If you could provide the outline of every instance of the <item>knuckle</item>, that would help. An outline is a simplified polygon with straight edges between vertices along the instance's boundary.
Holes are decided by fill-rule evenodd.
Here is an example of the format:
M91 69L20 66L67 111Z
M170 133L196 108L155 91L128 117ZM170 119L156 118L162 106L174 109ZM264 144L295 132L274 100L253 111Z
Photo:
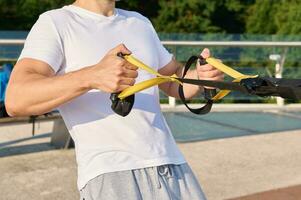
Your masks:
M116 83L119 85L122 81L121 77L117 77L116 79Z
M132 79L130 84L132 87L135 83L136 82L135 79Z
M207 69L214 69L214 67L212 65L208 64L206 64Z
M122 68L117 68L119 69L116 69L115 73L118 77L122 75L123 73L123 72Z
M210 75L208 71L203 71L202 76L208 78L206 77L211 77L208 75Z
M137 70L137 67L133 65L129 65L129 69L133 70Z
M118 91L118 84L115 83L111 85L111 90L115 92L117 89Z
M121 58L118 58L116 62L116 65L120 67L121 66L123 66L125 61Z
M112 80L113 84L113 86L118 85L120 83L121 79L118 75L117 77L116 77Z

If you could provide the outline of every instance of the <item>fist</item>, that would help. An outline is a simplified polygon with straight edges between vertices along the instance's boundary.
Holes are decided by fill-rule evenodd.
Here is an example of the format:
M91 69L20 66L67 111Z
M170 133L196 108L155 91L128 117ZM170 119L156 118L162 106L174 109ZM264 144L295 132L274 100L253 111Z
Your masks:
M118 53L120 52L124 54L130 54L131 52L122 44L109 51L101 61L92 67L90 75L91 89L98 89L102 91L110 93L114 93L119 92L133 85L134 85L136 77L138 76L137 67L131 64L124 59L117 56Z
M196 68L197 70L197 72L198 78L203 80L207 80L222 81L224 80L224 73L212 66L213 65L208 64L204 65L200 65L198 61ZM207 58L210 57L210 53L209 49L205 48L202 52L201 55L203 58ZM214 88L206 87L204 88L212 89Z

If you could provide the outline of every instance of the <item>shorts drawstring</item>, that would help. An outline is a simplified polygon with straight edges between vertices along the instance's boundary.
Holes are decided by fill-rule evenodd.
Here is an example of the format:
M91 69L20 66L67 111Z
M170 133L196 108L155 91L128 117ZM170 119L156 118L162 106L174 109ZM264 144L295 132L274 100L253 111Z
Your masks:
M164 178L164 177L167 178L172 178L172 172L171 165L161 165L163 166L154 167L156 176L156 180L158 189L162 188L161 187L160 178L160 176Z
M161 186L160 180L158 167L154 167L155 173L155 177L158 190L159 188L160 190Z

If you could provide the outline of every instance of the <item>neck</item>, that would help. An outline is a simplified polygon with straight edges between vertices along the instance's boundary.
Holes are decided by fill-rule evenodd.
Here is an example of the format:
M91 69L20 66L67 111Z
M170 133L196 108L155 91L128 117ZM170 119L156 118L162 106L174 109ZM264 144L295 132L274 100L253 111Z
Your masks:
M110 16L114 15L115 4L115 0L77 0L72 4L74 5L99 14L106 16Z

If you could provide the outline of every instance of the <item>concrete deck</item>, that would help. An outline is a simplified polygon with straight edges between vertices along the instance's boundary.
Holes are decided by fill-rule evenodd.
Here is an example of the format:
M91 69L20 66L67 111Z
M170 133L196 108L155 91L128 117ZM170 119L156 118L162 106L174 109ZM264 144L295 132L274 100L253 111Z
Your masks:
M272 195L280 196L275 194L291 194L287 200L301 199L301 187L297 186L301 184L301 132L299 131L277 133L198 142L178 144L201 183L204 190L209 200L232 199L238 200L275 199ZM74 150L57 150L49 145L50 137L47 133L51 132L53 124L50 122L41 122L37 127L37 137L31 138L31 127L29 124L23 125L14 125L0 126L0 177L1 199L10 200L39 200L43 199L48 200L58 199L71 200L78 199L78 193L76 187L76 168ZM272 190L272 192L264 192Z

